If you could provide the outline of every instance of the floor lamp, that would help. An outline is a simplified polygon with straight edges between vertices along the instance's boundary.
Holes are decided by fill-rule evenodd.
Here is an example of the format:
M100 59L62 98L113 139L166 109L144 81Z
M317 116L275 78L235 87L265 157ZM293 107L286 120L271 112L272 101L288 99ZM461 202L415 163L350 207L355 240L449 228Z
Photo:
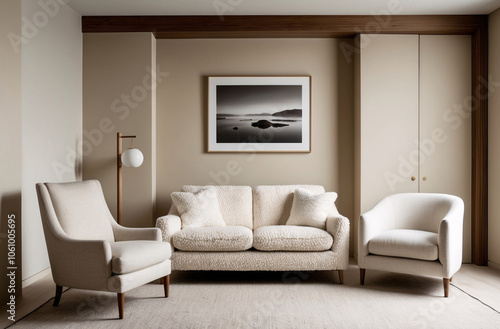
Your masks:
M117 134L117 223L121 225L122 221L122 166L131 167L138 167L143 163L144 157L141 151L136 148L133 148L133 140L137 136L123 136L119 131ZM122 153L122 139L126 138L131 139L131 147Z

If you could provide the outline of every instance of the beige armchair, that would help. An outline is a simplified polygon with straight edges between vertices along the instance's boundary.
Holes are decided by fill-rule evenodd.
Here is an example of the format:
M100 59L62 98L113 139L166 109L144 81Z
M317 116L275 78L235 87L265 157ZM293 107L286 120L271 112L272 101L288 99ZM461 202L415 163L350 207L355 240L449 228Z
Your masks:
M120 320L124 318L124 292L163 277L164 295L168 298L171 250L170 245L161 241L160 229L154 228L128 228L118 225L108 210L99 180L91 180L82 182L64 183L40 183L36 185L42 221L53 278L56 285L55 307L59 304L63 286L81 289L105 291L117 293Z
M462 261L462 240L464 209L464 202L458 197L444 194L424 193L403 193L389 196L380 201L374 208L361 216L359 227L358 264L360 271L360 283L364 284L366 269L370 269L418 275L434 276L443 278L445 298L449 296L449 284L454 274L460 269Z

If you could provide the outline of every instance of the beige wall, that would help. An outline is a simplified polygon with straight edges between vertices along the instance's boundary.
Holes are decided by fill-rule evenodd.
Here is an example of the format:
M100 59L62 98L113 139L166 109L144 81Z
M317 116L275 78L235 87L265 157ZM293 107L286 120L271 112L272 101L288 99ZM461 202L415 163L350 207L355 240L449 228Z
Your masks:
M156 136L154 130L155 114L154 79L151 72L155 73L155 39L151 33L117 33L115 34L85 34L83 62L84 71L83 90L83 124L84 154L83 179L100 179L109 208L116 219L116 197L117 193L116 168L116 135L118 131L125 135L137 135L133 145L144 153L144 162L140 168L123 168L123 226L152 226L154 218L153 214L155 197L155 140ZM123 141L123 149L129 148L130 139ZM157 77L158 81L165 78L160 71Z
M21 233L19 225L21 221L21 190L22 186L21 163L22 159L21 144L21 53L13 47L6 36L21 35L21 2L17 0L2 0L0 4L0 35L4 36L0 40L0 136L0 153L2 157L0 163L0 243L1 254L0 263L1 270L0 287L0 302L6 302L9 297L7 289L9 281L6 275L8 263L7 253L8 243L8 220L13 214L17 221L16 234L17 245L16 249L17 259L19 268L17 280L19 286L21 276L20 267L21 253L20 249Z
M22 47L22 159L23 265L23 279L26 279L49 267L48 259L35 190L35 184L43 181L56 182L73 181L81 178L82 92L82 46L81 17L68 7L56 1L49 7L40 7L41 2L22 0L23 31L25 40Z
M489 64L490 84L489 89L491 93L489 99L489 174L489 186L488 233L488 259L493 265L500 266L500 204L498 201L500 198L500 169L500 88L499 84L500 80L500 9L489 15Z
M171 205L170 194L186 184L226 184L255 186L261 184L321 184L329 191L336 191L339 195L337 203L340 212L352 220L353 204L353 67L339 49L339 42L347 42L352 46L352 40L325 39L215 39L209 40L157 40L157 59L161 68L170 74L159 86L157 98L157 176L157 215L165 214ZM206 77L212 75L312 75L312 152L308 154L214 154L205 152L206 138L206 114L207 90ZM225 168L233 165L239 166L237 175Z

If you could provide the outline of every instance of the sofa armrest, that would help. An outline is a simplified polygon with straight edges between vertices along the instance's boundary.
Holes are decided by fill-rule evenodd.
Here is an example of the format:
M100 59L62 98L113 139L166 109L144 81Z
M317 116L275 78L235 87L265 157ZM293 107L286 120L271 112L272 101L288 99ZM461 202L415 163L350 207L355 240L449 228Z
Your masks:
M115 241L124 241L141 240L145 240L162 241L161 232L158 228L149 227L145 228L130 228L122 226L118 224L113 224L113 230Z
M327 232L331 234L333 238L332 250L337 256L340 264L338 270L343 270L347 269L349 262L349 237L350 225L349 220L345 217L339 214L340 215L330 216L327 218L326 227Z
M98 240L77 240L66 237L60 237L49 241L51 251L49 254L52 274L56 285L86 289L107 291L107 283L112 274L111 266L112 254L110 243L106 241Z
M175 233L181 230L181 220L179 216L170 214L165 216L159 217L156 222L156 227L160 229L162 237L162 241L170 243L173 253L174 249L172 238Z

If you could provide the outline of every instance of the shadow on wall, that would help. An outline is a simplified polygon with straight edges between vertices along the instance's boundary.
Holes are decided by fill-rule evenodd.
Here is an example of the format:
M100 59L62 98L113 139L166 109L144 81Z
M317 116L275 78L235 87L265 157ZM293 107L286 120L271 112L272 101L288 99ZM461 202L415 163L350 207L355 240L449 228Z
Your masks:
M339 197L336 203L340 213L347 217L351 221L350 230L350 254L353 255L353 243L354 201L354 133L354 67L353 58L349 58L342 49L345 44L354 47L354 39L339 39L337 47L337 66L338 70L337 75L337 104L338 110L337 114L338 168L338 193Z
M8 303L14 296L17 298L21 297L22 289L21 256L21 192L17 193L7 193L2 195L0 201L0 266L5 273L0 280L0 295L2 303Z

